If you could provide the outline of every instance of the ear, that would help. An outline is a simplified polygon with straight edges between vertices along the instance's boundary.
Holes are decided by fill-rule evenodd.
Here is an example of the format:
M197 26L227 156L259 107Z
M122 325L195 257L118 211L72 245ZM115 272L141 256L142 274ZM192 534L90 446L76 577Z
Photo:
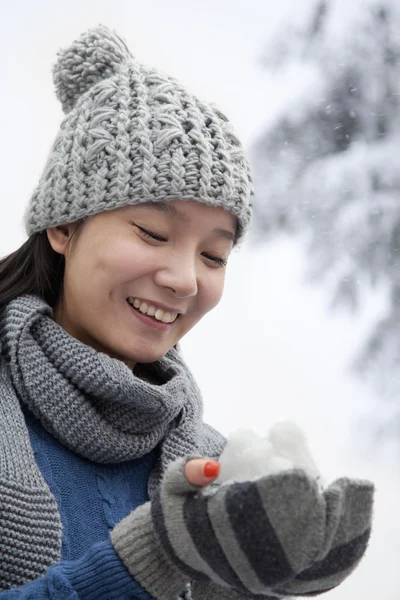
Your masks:
M73 225L61 225L56 227L48 228L46 231L49 242L53 250L58 253L66 256L72 234L74 230L75 226Z

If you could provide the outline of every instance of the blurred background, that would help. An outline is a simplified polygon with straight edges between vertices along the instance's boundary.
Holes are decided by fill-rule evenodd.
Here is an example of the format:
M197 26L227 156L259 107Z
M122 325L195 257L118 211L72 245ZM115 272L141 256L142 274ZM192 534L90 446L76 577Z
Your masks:
M396 0L221 0L75 1L1 2L1 157L0 257L13 251L26 239L22 223L24 208L40 176L63 114L54 92L51 69L58 50L70 44L86 29L103 23L122 35L137 58L176 77L200 97L215 102L230 118L248 150L253 165L256 196L253 232L229 263L224 299L182 342L183 352L203 391L206 420L225 434L244 426L265 434L273 422L284 417L296 420L307 433L326 480L343 475L371 478L377 487L374 529L367 554L356 572L338 588L324 595L331 600L398 600L397 567L400 554L400 518L397 511L400 500L399 442L400 438L400 174L400 3Z

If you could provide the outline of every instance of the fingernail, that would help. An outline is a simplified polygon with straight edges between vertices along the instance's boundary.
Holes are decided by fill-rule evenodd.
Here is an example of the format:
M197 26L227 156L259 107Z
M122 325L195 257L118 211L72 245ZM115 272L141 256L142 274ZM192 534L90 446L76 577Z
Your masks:
M220 471L220 463L217 461L209 461L204 465L204 469L203 472L205 477L210 478L214 478L218 476Z

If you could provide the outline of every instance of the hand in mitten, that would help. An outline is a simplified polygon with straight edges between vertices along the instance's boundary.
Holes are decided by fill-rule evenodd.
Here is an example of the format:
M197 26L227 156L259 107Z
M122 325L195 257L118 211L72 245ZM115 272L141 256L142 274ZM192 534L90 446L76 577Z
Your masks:
M345 482L327 496L319 491L317 483L302 470L293 470L262 477L254 481L225 484L216 490L202 489L187 482L184 473L186 459L178 459L169 465L155 499L134 511L112 531L112 541L122 560L138 582L159 600L173 600L189 579L202 590L209 583L218 596L218 589L231 589L236 594L254 596L287 595L287 587L298 575L313 567L315 561L328 556L347 528L351 530L351 539L355 539L369 531L371 519L372 485L361 482ZM343 579L354 566L346 563ZM335 564L335 574L339 570L340 564Z
M371 531L374 485L370 482L345 478L341 478L332 483L323 493L323 498L325 502L327 519L325 529L324 543L310 566L297 575L292 581L278 587L275 591L285 596L308 596L320 594L336 587L346 579L354 570L363 556L367 547Z

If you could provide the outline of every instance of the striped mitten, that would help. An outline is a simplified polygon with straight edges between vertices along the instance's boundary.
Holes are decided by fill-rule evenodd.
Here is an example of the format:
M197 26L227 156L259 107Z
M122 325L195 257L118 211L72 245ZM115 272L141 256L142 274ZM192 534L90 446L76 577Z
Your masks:
M229 589L234 597L279 597L319 591L318 585L334 587L352 571L365 550L371 524L373 486L368 482L349 480L338 480L323 494L319 491L317 482L300 470L287 471L263 477L255 481L234 483L221 486L215 490L209 487L203 489L188 483L184 474L187 458L177 460L169 465L154 501L138 508L116 526L111 535L113 545L127 568L139 583L157 600L174 600L189 580L194 581L194 598L212 600L226 596ZM347 557L343 562L342 549ZM350 546L355 539L355 549Z
M371 531L373 492L373 486L370 482L344 478L334 481L323 494L326 505L326 513L327 517L324 542L318 554L310 567L301 572L291 581L279 587L279 592L285 596L312 596L326 592L336 587L346 579L354 570L363 556L367 547Z

